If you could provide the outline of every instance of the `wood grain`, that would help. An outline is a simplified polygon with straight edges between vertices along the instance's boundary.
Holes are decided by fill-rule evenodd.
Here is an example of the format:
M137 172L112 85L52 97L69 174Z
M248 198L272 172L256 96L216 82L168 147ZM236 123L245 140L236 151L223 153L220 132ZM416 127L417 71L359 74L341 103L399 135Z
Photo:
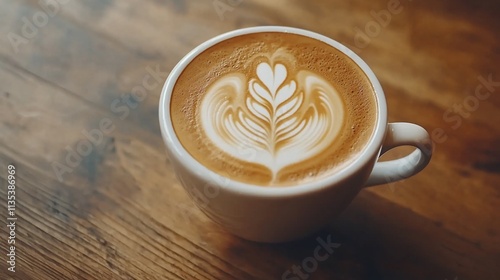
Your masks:
M318 244L317 238L330 239L342 245L308 275L308 279L493 279L500 279L500 86L482 87L480 92L485 98L475 103L476 90L485 80L500 81L499 2L495 1L400 1L400 12L391 14L386 26L378 24L374 15L387 11L389 2L385 0L369 1L220 1L233 5L220 18L211 1L98 0L68 1L16 49L9 38L12 33L23 35L23 25L44 10L36 0L5 0L0 6L0 203L7 206L7 164L15 164L17 172L16 213L18 217L16 234L16 273L7 271L7 230L2 228L0 279L277 279L312 255ZM303 240L284 244L257 244L234 237L215 225L195 207L176 179L164 150L157 119L157 108L162 82L180 58L198 44L216 35L233 29L257 25L283 25L304 28L329 36L352 48L370 65L379 78L387 97L390 121L406 121L419 123L431 132L438 131L442 135L433 137L436 145L431 164L419 175L403 181L362 191L345 212L325 230ZM103 120L110 122L113 128L91 147L91 151L59 179L53 167L54 162L65 163L68 150L76 149ZM144 100L130 99L130 92L156 71L155 88L146 91ZM362 44L356 39L369 25L377 26ZM406 153L406 148L389 152L385 159ZM127 113L113 109L113 103L128 107ZM0 218L6 222L7 211L4 206ZM462 114L452 111L458 106L465 108Z

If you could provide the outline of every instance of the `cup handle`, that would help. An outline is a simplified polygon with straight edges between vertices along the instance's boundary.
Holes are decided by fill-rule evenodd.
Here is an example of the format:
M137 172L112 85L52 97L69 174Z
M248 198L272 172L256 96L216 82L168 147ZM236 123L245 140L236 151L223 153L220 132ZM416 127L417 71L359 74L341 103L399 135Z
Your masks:
M381 151L380 155L397 146L410 145L416 147L415 151L401 158L393 160L381 162L376 162L374 167L365 185L366 187L389 183L410 177L421 171L429 162L431 158L433 150L433 143L427 131L423 128L415 124L399 122L400 123L389 123L387 129L386 136Z

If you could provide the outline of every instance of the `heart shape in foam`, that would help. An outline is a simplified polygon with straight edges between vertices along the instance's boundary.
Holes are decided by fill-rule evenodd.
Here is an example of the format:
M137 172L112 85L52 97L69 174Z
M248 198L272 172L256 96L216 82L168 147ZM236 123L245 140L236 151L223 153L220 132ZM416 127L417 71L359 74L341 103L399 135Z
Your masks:
M284 63L275 63L271 61L258 63L255 69L255 76L250 78L240 73L228 74L219 78L208 89L199 106L200 122L209 139L221 150L238 160L260 164L270 169L274 179L279 171L287 166L299 163L312 158L328 148L339 134L343 122L344 114L343 103L338 93L328 81L311 71L301 70L291 76Z

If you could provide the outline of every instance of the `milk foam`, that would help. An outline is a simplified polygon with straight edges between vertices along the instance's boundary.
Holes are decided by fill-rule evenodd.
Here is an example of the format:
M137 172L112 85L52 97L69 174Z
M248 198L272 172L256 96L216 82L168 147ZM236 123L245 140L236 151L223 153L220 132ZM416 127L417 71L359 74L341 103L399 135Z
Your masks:
M306 69L295 69L295 73L291 71L294 61L283 61L282 57L294 57L289 54L283 54L284 50L278 50L278 53L264 55L267 60L257 63L251 77L241 73L229 73L219 78L209 87L200 104L199 121L208 137L220 150L241 161L257 163L267 167L272 171L274 177L284 167L311 159L326 149L338 136L344 120L344 105L338 93L332 85L322 77ZM281 57L280 61L275 61L274 57ZM263 54L257 58L262 60Z
M170 108L171 117L175 132L182 145L198 162L225 178L260 186L290 186L303 182L310 182L337 172L352 163L363 150L373 133L377 117L376 99L370 81L356 63L340 51L323 42L296 34L271 32L238 36L213 45L194 58L179 75L172 93Z

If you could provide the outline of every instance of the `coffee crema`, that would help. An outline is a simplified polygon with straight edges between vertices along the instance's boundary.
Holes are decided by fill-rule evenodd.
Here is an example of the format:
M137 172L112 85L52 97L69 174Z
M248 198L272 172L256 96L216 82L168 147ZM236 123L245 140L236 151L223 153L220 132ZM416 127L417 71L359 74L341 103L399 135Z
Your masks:
M179 76L173 89L170 106L172 123L176 134L184 148L200 163L214 172L237 181L264 186L288 186L316 180L340 170L353 161L367 144L373 133L377 119L377 113L375 93L367 77L355 62L338 50L324 42L301 35L277 32L266 32L237 36L215 44L194 58Z

